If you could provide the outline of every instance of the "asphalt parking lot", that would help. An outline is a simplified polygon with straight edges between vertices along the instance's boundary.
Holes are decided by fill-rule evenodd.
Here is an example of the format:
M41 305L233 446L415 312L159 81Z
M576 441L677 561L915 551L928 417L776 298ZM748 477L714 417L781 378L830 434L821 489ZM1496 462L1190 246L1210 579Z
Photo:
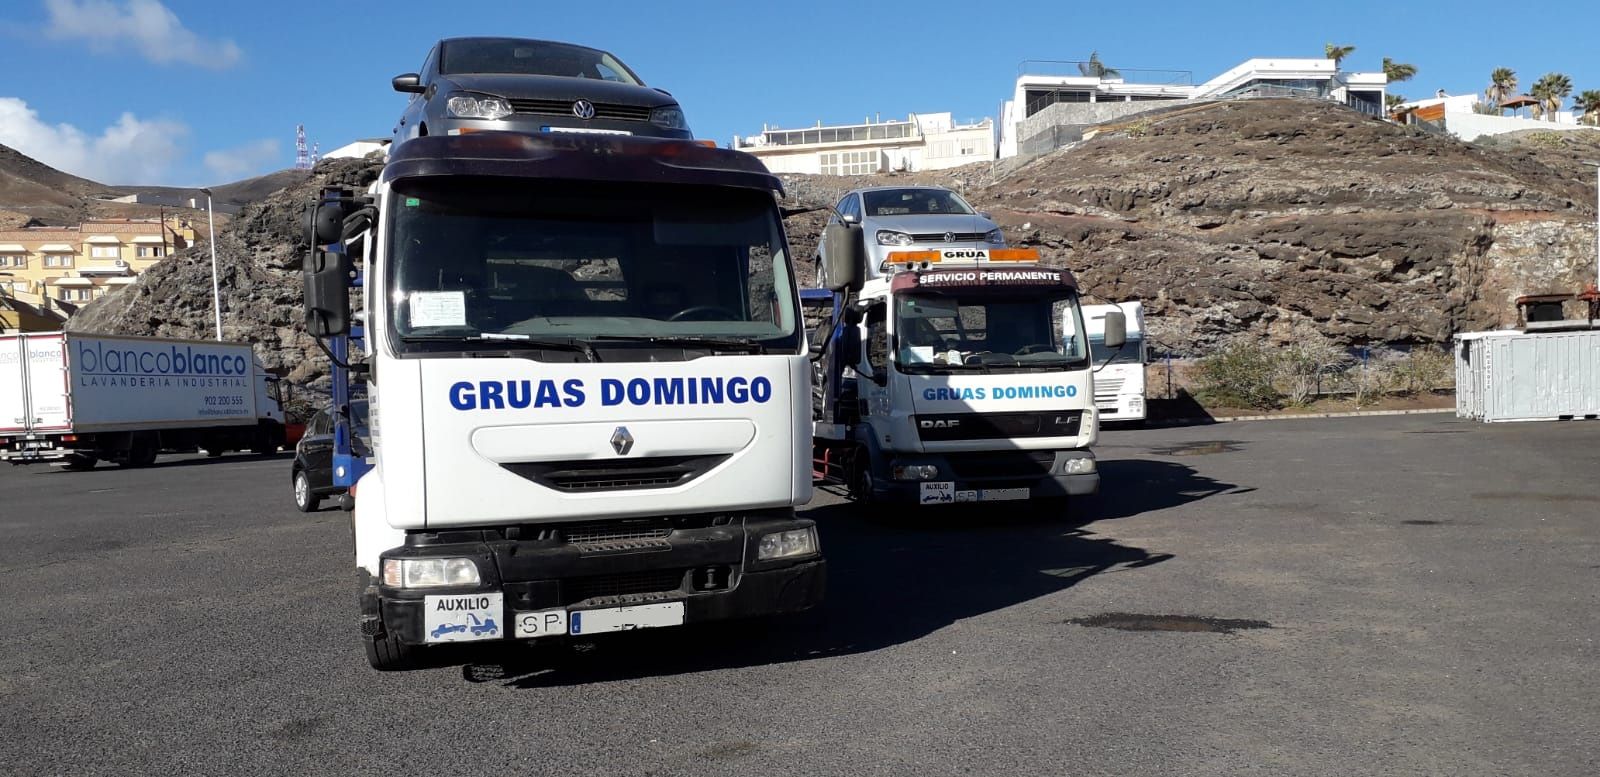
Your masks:
M1100 449L1107 492L1098 520L1082 524L997 509L931 516L926 526L878 522L822 493L812 506L832 568L826 607L790 620L614 635L590 643L470 654L409 674L368 670L357 639L346 513L298 514L290 502L287 458L166 459L153 470L0 468L0 583L8 613L0 633L0 772L20 774L797 774L1592 775L1600 772L1600 592L1600 423L1478 425L1441 414L1106 432Z

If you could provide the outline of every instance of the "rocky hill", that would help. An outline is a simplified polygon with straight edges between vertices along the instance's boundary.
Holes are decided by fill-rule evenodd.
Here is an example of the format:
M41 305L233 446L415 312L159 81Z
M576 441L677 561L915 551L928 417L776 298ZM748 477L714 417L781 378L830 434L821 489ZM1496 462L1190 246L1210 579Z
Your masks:
M1315 335L1343 344L1444 342L1453 332L1510 325L1515 295L1577 289L1594 274L1594 172L1581 164L1600 133L1542 133L1485 144L1469 144L1368 118L1331 103L1265 100L1220 104L1109 128L1089 140L1021 165L981 164L934 173L864 178L786 176L785 222L806 283L826 210L850 187L896 181L936 183L957 189L1000 222L1012 244L1040 246L1048 262L1074 269L1090 293L1106 299L1145 299L1159 341L1180 353L1195 353L1239 333L1279 342ZM301 329L299 209L325 182L369 182L377 163L339 160L322 163L310 179L248 207L219 236L226 337L257 341L269 363L306 382L322 375L324 361ZM209 257L202 249L179 253L126 290L91 304L70 323L74 329L193 336L211 331Z

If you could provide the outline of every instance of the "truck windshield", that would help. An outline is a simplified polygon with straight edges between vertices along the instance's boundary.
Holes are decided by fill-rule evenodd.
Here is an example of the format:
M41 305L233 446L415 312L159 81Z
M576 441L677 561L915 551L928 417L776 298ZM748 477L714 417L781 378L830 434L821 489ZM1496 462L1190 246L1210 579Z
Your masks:
M439 350L463 345L500 350L520 339L566 345L566 349L586 351L627 340L629 347L667 346L690 349L698 342L743 345L752 352L773 348L798 349L796 291L775 203L770 193L751 190L702 186L460 177L397 182L393 188L388 255L390 326L402 350Z
M1063 294L1024 298L1013 295L978 294L964 295L915 293L899 295L896 300L897 364L903 373L930 373L1001 368L1032 370L1075 368L1085 365L1087 353L1077 295L1069 290Z
M1138 365L1144 363L1144 353L1142 341L1137 333L1130 332L1123 346L1114 353L1104 345L1103 334L1093 334L1089 337L1093 356L1096 362L1117 365L1127 364Z

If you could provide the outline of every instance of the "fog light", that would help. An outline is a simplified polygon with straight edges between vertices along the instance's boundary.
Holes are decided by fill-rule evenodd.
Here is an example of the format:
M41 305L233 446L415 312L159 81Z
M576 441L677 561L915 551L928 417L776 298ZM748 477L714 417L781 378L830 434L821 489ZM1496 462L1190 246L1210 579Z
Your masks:
M481 581L475 561L464 558L443 559L384 559L383 564L383 581L386 586L398 588L415 588L445 586L477 585Z
M1066 474L1072 475L1081 474L1090 474L1096 471L1095 459L1088 457L1080 457L1067 460L1065 470Z
M933 465L897 465L892 467L891 472L892 479L902 481L932 480L938 476L938 468Z
M758 545L758 560L775 560L816 554L819 550L814 527L773 533L762 536Z

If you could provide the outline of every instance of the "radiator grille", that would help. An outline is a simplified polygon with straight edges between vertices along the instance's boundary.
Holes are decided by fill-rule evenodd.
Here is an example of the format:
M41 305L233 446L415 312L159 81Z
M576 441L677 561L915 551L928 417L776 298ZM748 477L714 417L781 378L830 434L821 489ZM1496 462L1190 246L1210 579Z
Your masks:
M672 592L682 589L687 569L654 570L575 578L564 582L564 597L566 605L597 598Z
M1009 452L996 452L947 454L946 458L957 477L966 479L1005 478L1035 478L1048 474L1054 463L1054 451L1013 451Z
M946 240L945 233L912 233L912 240L917 243L973 242L979 242L985 240L985 233L959 233L951 233L954 237L950 240Z
M573 108L574 100L552 99L508 99L514 113L523 114L574 117ZM601 119L631 121L648 121L653 109L648 107L608 103L594 103L594 119Z
M671 527L649 528L616 528L582 527L564 531L565 540L570 544L604 543L621 542L636 540L664 539L672 533Z

